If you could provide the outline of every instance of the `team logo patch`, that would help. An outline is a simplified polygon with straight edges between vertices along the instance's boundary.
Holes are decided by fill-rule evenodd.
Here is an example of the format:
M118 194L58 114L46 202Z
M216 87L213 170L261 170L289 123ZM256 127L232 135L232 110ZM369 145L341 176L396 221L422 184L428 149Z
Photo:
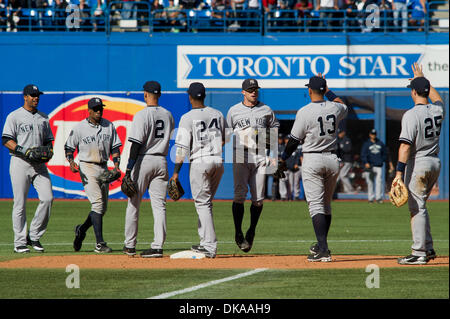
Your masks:
M133 99L112 97L101 95L83 95L72 99L58 106L49 116L50 127L55 138L54 145L54 155L47 165L52 181L53 189L68 194L80 195L86 197L81 179L80 174L71 172L69 165L65 157L64 145L72 130L78 123L88 117L88 101L94 97L98 97L106 105L103 112L103 117L113 123L115 127L122 144L121 150L121 158L128 159L130 143L127 140L127 133L135 114L147 105L143 102ZM120 179L110 184L109 194L114 194L120 191L121 184ZM127 165L126 160L122 160L120 167L123 173ZM113 170L114 164L110 159L108 162L108 168ZM76 162L79 164L77 150L74 154Z

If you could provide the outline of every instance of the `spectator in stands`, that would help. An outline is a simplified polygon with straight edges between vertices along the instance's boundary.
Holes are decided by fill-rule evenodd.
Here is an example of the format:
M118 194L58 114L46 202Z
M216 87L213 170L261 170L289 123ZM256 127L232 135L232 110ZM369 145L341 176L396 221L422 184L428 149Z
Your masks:
M245 17L244 12L244 7L247 0L231 0L232 17L236 19L229 27L230 32L231 31L235 31L240 28L242 21L238 20Z
M290 28L296 24L294 12L288 10L292 10L291 2L288 0L278 0L278 8L277 6L275 13L274 11L274 16L276 23L276 25L282 27L281 31L282 30L288 30L288 32Z
M296 4L294 5L294 9L298 11L298 17L297 24L300 28L299 32L300 31L307 31L308 27L310 24L310 20L311 16L310 14L313 9L313 7L312 3L308 0L298 0Z
M180 12L181 8L179 4L175 5L173 0L169 0L169 6L165 8L165 15L168 22L167 22L170 28L171 26L170 32L172 32L176 33L180 32L179 26L183 24L182 23L186 24L185 20L179 18L181 17Z
M3 31L4 28L7 24L6 7L5 3L3 2L6 0L0 0L0 32Z
M278 0L262 0L262 4L264 12L267 14L268 20L268 25L271 26L275 23L273 21L275 17L274 13L278 6Z
M248 12L247 17L249 20L246 24L251 27L256 27L259 23L259 18L258 20L259 14L255 11L259 11L262 13L263 8L261 2L261 0L248 0L247 10L252 10Z
M79 0L80 17L81 19L80 25L81 31L83 31L92 30L92 26L90 16L91 18L91 10L90 6L86 2L86 0Z
M104 12L106 8L107 4L107 0L91 0L91 20L93 26L93 30L94 32L99 31L104 31L105 27L105 23L104 16ZM94 5L92 5L93 2Z
M151 11L153 19L158 19L158 20L164 17L164 11L163 13L164 7L160 2L160 0L153 0L152 4L151 5Z
M322 28L326 27L325 31L326 30L329 31L333 31L333 26L337 24L332 20L335 16L335 11L339 9L338 4L338 0L318 0L317 3L316 7L316 11L319 11L320 17L320 24Z
M417 31L423 31L423 28L425 20L425 16L427 13L427 0L409 0L412 8L411 15L410 24L415 30L417 27Z
M61 31L65 30L66 18L66 13L65 11L68 4L65 0L54 0L52 6L53 6L54 16L54 20L53 24L57 26L54 31Z
M407 32L408 22L408 10L407 6L408 0L395 0L393 1L393 5L392 7L394 11L393 14L394 24L398 31L399 24L399 20L401 20L401 24L402 32Z
M9 10L9 12L7 18L7 22L8 26L7 31L16 32L19 30L18 26L23 25L25 21L21 21L22 13L22 8L26 8L27 6L27 1L23 0L8 0L8 2L7 6Z
M122 4L121 18L125 20L131 19L136 20L137 18L137 2L136 4L135 0L121 0L125 2L123 3Z
M179 4L182 10L187 10L191 9L198 10L204 9L202 8L205 7L205 4L203 0L179 0Z
M230 0L212 0L211 7L211 16L216 19L223 19L226 14L227 18L229 16L229 12L228 11L230 8Z
M343 5L340 9L341 9L346 11L345 18L346 26L348 27L347 31L358 31L359 29L359 24L357 19L358 15L358 8L356 2L356 0L346 0Z

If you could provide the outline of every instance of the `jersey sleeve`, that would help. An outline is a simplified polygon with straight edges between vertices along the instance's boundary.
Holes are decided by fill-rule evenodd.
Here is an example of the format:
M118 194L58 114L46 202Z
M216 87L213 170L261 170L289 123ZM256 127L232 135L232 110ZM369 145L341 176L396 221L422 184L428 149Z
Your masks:
M340 111L338 117L338 121L345 119L348 113L348 109L347 105L335 102L332 102L338 107Z
M140 145L144 143L144 141L146 134L148 130L148 126L147 122L149 121L144 121L143 116L141 116L145 114L138 112L134 117L131 125L130 132L128 136L128 141L139 144Z
M44 140L44 144L46 144L50 142L54 141L54 136L51 129L49 122L50 121L45 121L45 125Z
M280 126L280 124L275 115L272 109L271 114L269 126L269 128L279 128Z
M300 109L297 113L290 135L290 137L300 142L305 138L306 130L306 124L301 114L301 110Z
M418 128L417 127L417 122L415 118L414 113L408 111L403 115L401 123L401 131L399 139L400 142L406 143L411 145L415 142L417 135Z
M185 149L190 150L190 147L192 139L192 124L190 120L185 116L181 117L175 141L175 145L179 146Z
M228 129L229 128L234 129L233 127L232 112L230 109L227 114L226 121Z
M114 149L115 149L122 146L122 144L120 138L119 138L116 130L114 124L111 123L112 128L112 132L111 151Z
M64 149L74 152L78 147L79 142L78 137L74 129L70 132L69 136L66 141Z
M10 139L16 141L17 143L17 134L15 122L12 114L9 114L6 119L3 130L2 134L2 138Z

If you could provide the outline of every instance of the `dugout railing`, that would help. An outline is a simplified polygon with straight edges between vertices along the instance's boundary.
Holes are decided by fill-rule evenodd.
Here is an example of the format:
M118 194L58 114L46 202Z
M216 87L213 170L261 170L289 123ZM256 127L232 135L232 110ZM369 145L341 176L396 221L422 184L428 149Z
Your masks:
M176 33L183 32L213 32L218 33L249 32L263 35L272 33L289 32L318 32L359 33L382 32L386 33L399 32L448 32L448 1L442 1L426 2L427 13L422 17L417 17L417 10L408 8L408 24L404 29L400 20L394 18L394 11L389 8L377 10L288 10L274 9L269 12L257 10L227 10L217 11L207 6L201 10L180 10L172 8L168 8L153 10L148 2L135 2L138 6L131 9L123 8L124 1L112 1L102 10L90 8L83 8L71 5L65 8L52 7L44 8L22 8L19 12L8 7L0 7L0 31L17 32L36 32L53 31L76 32L105 32L105 33L130 31L151 33L158 32Z

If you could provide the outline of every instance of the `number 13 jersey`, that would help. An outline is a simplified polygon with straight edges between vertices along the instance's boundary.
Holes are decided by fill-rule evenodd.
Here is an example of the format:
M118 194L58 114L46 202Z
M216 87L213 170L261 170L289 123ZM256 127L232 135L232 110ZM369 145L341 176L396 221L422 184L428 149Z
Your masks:
M346 117L347 113L347 106L336 102L326 101L319 102L313 102L303 107L297 112L295 121L291 131L291 137L303 143L303 153L314 152L323 152L336 151L337 145L337 131L340 121Z

